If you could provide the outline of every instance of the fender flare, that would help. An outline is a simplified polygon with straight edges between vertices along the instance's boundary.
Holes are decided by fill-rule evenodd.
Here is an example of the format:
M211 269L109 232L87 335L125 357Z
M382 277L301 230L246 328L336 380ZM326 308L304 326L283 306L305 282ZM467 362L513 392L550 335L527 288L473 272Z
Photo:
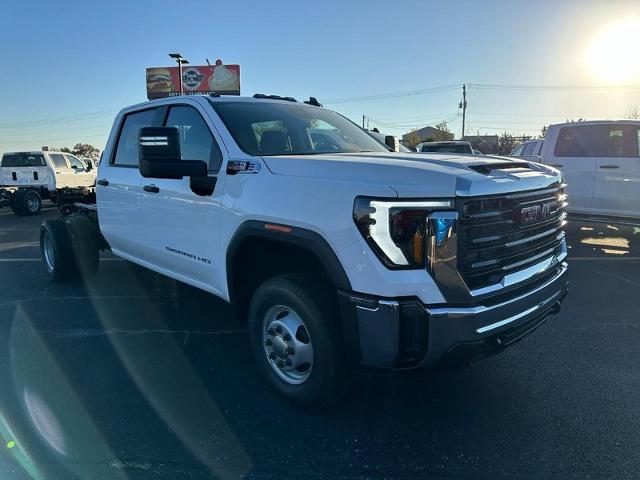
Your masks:
M242 223L235 232L229 243L226 254L226 268L227 284L230 288L232 284L233 260L240 246L248 239L263 239L284 244L288 244L307 251L317 259L319 263L326 271L334 287L340 290L351 291L351 284L345 271L334 251L326 240L319 234L308 229L289 225L255 220L249 220ZM230 302L233 302L232 293L229 289Z

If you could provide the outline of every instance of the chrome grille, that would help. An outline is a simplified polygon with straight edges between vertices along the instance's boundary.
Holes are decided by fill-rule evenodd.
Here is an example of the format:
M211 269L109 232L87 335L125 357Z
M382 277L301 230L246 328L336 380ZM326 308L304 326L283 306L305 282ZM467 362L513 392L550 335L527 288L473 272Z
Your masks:
M455 202L458 213L458 271L470 290L476 289L499 283L505 275L523 269L561 252L564 241L563 227L566 222L566 196L563 184L553 188L496 196L463 198L459 197Z

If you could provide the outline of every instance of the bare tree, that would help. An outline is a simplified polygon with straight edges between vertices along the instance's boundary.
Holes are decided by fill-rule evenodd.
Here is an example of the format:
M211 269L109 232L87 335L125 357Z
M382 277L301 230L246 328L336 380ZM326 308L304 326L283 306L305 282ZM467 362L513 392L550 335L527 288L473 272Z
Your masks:
M410 147L414 147L421 143L422 141L420 137L415 130L410 132L404 136L404 139L406 143Z
M631 107L627 115L628 120L629 119L640 119L640 108L638 105Z
M500 136L498 139L498 148L497 155L510 155L516 145L516 141L512 135L505 131Z

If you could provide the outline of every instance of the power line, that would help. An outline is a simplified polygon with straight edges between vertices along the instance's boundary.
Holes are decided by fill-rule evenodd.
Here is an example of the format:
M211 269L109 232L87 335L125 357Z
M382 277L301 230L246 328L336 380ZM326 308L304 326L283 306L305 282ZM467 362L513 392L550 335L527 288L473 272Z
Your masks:
M323 103L327 104L331 104L368 101L381 99L419 95L423 95L437 93L444 91L457 89L461 85L443 85L445 86L440 86L423 89L402 91L398 92L378 94L374 95L348 97L325 100Z
M640 90L640 85L626 85L622 86L612 85L603 85L599 86L593 85L517 85L495 84L468 84L470 88L485 90L512 90L516 91L531 90L537 91L542 90L556 90L560 91L577 90L607 91L611 90L628 91L633 91Z
M81 121L98 118L110 115L119 111L119 109L115 109L113 110L106 110L86 113L63 117L54 117L43 119L29 120L14 122L0 124L0 128L11 128L35 126L46 125L50 123L68 123L77 121Z

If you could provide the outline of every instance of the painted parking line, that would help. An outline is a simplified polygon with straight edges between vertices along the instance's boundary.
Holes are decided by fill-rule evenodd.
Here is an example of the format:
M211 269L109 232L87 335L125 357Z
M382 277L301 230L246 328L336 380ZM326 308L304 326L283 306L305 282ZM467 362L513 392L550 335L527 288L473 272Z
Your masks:
M43 260L39 257L35 258L0 258L0 262L4 262L8 263L15 262L40 262ZM125 262L126 260L119 258L106 258L100 259L100 263L105 261L110 262Z

